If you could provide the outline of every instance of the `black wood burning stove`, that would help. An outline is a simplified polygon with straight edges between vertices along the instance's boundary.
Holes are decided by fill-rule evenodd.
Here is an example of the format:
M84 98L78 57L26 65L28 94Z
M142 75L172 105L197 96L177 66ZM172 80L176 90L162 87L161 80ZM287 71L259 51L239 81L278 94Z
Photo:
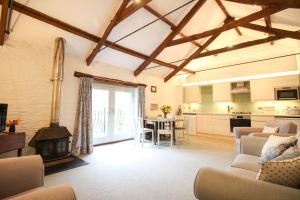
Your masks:
M40 154L45 162L46 161L47 161L59 159L69 156L69 139L71 135L67 128L62 126L58 126L54 124L49 127L39 129L38 131L29 143L29 146L35 147L36 149L36 154Z
M50 127L47 127L39 129L29 143L29 146L36 148L36 153L41 155L44 161L47 161L59 159L69 156L69 138L72 136L65 126L59 126L60 108L61 90L61 86L63 78L64 53L64 48L65 40L62 38L57 38L55 41L54 55L53 74L52 73L53 89L52 102Z

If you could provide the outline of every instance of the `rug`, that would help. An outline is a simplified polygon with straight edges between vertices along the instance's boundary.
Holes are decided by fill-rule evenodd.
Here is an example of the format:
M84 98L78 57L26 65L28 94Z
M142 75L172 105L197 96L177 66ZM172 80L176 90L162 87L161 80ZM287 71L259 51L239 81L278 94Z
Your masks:
M45 176L56 173L68 170L86 165L88 165L88 163L83 160L79 158L74 156L70 156L70 157L63 159L49 162L45 163Z

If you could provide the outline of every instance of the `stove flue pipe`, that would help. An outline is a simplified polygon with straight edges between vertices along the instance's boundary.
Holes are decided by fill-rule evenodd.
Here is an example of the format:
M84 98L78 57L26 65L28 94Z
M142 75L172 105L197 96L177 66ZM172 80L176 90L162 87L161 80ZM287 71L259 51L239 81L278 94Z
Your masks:
M52 100L51 113L50 127L57 126L59 126L60 112L61 92L61 87L63 79L64 71L64 64L65 44L65 39L60 37L55 39L54 57L53 66L52 80L53 84Z

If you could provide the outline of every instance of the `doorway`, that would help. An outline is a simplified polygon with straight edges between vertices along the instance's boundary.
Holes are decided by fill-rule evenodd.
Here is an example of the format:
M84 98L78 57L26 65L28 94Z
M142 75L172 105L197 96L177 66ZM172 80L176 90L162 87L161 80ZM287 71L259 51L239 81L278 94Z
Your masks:
M134 126L133 124L136 111L135 88L100 84L96 83L93 87L92 95L93 123L93 141L94 145L96 145L129 139L133 137L134 131Z

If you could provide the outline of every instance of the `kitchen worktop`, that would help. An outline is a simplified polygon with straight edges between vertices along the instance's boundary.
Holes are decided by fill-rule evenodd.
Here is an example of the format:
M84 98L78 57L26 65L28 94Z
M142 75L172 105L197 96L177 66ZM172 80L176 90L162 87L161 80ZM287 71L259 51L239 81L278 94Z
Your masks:
M300 118L300 115L296 115L282 114L254 114L256 113L250 114L241 114L225 113L216 113L200 112L185 112L182 114L188 114L193 115L194 113L194 115L198 114L205 115L237 115L250 116L248 115L253 116L267 116L274 117L291 118Z

